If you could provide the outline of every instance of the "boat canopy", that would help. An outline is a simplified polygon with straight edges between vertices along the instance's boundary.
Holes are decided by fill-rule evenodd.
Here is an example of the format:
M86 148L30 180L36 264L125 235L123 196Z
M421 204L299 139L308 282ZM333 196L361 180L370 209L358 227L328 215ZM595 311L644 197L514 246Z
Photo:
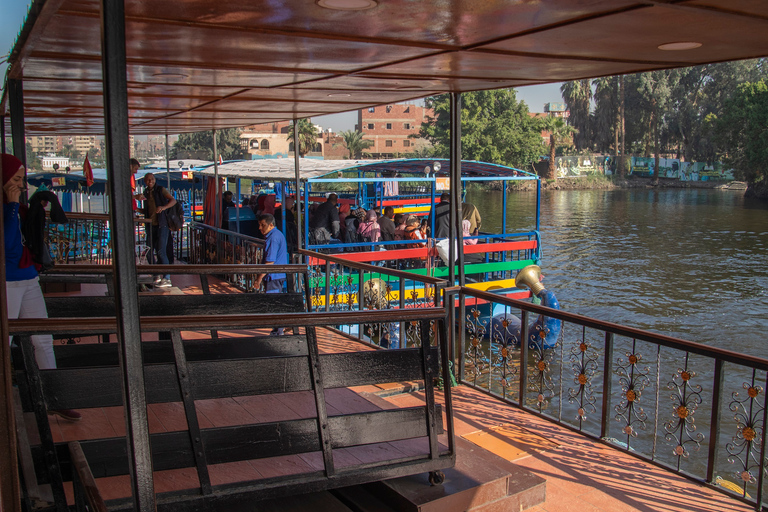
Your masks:
M449 159L434 159L360 160L326 160L307 158L300 158L300 173L302 180L309 181L338 179L338 173L398 173L404 175L428 178L435 176L448 176ZM295 181L295 159L259 159L245 161L226 162L218 166L217 171L210 165L196 171L204 175L212 176L217 172L220 177L231 178L259 179L265 181ZM497 164L473 161L461 161L462 176L467 177L502 179L538 179L537 174ZM435 172L436 166L440 169Z

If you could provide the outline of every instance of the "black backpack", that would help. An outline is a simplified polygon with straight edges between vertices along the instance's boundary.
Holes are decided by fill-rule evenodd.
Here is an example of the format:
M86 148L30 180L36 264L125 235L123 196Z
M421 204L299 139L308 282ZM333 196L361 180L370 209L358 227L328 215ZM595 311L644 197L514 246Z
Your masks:
M181 203L177 200L175 204L165 211L168 226L171 231L179 231L183 228L184 222L184 211ZM165 189L161 186L157 185L155 187L155 203L162 206L168 203L163 193ZM148 192L145 188L145 198Z

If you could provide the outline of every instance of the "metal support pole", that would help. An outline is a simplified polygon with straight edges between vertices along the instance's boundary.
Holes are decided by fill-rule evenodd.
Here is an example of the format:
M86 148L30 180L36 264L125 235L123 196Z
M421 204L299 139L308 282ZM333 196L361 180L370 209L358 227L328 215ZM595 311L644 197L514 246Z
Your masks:
M219 200L221 192L219 183L218 166L217 129L212 129L213 143L214 171L215 182L214 205L214 227L220 228L222 224L221 222L222 206Z
M170 163L169 152L169 144L168 135L166 132L165 137L165 145L166 167L167 188L170 192L171 186Z
M451 104L450 161L450 183L451 201L449 246L450 250L449 281L454 285L456 280L455 266L458 262L458 269L459 285L465 286L463 241L461 221L462 217L461 212L461 192L462 188L461 177L461 97L460 93L451 93L450 100Z
M19 479L14 409L8 320L7 315L6 293L1 293L0 298L0 510L11 512L20 512L22 508L20 498L20 484ZM0 247L0 289L6 291L5 268L5 247L3 243ZM3 214L0 210L0 236L4 236L3 229L4 223ZM5 152L5 142L4 117L2 123L3 152Z
M296 199L295 203L296 207L296 214L295 219L297 227L297 249L302 249L302 231L301 226L303 226L302 217L303 214L302 209L301 188L300 177L300 157L299 153L298 124L298 119L294 119L293 126L294 153L295 171ZM307 202L307 192L305 189L304 193L305 197L303 201Z
M11 127L13 154L22 161L25 167L27 166L26 158L25 137L25 125L23 105L23 86L21 81L16 79L8 79L9 104L11 117Z
M24 104L23 99L23 87L22 80L8 79L9 104L11 116L11 125L13 154L22 161L26 169L27 167L26 155L25 134ZM27 204L28 191L23 191L20 200L21 204ZM25 181L26 179L26 171L25 172Z
M111 200L110 217L113 228L113 261L118 342L125 409L127 446L134 510L149 512L155 511L152 456L150 448L140 328L134 243L132 201L130 183L129 119L128 115L124 0L102 0L101 16L102 70L104 93L106 164L111 176L107 184Z

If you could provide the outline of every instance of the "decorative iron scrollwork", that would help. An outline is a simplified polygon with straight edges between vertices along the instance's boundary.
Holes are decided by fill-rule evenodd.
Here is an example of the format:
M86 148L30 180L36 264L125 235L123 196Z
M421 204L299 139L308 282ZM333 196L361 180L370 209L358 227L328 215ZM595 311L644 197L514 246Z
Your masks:
M686 353L684 368L679 368L676 374L668 384L668 389L674 392L669 396L673 404L673 418L664 425L665 433L665 439L673 444L673 453L677 459L677 469L680 470L681 460L689 456L689 447L693 447L695 451L699 450L704 437L703 433L696 433L696 427L694 423L694 415L698 407L702 403L701 386L690 383L697 374L688 368L689 354Z
M756 474L760 466L760 454L763 425L764 395L764 389L755 382L756 373L753 369L751 381L743 383L743 387L746 392L746 396L742 396L738 391L732 392L732 400L728 407L734 414L737 431L731 443L726 444L726 449L729 455L728 460L731 464L738 465L734 475L741 481L745 497L748 484L756 483Z
M626 360L621 357L617 359L617 369L622 395L622 401L613 409L617 412L615 419L624 425L622 430L626 437L626 445L629 450L631 438L637 437L637 431L646 429L647 416L640 404L643 390L650 384L649 376L650 367L641 368L639 364L643 356L636 351L636 341L633 339L631 352L626 354Z
M597 410L595 405L596 399L592 385L592 380L596 373L599 367L598 362L598 354L592 350L591 344L586 341L586 328L583 328L582 339L579 345L571 348L570 361L574 375L574 383L577 387L568 389L568 402L578 405L576 418L579 422L579 427L581 430L583 421L586 420L588 413L595 413Z
M478 378L489 370L490 366L490 361L483 349L483 340L485 336L488 324L488 320L481 319L481 312L476 308L472 308L466 316L466 322L467 340L465 370L468 374L473 376L473 383L476 384Z

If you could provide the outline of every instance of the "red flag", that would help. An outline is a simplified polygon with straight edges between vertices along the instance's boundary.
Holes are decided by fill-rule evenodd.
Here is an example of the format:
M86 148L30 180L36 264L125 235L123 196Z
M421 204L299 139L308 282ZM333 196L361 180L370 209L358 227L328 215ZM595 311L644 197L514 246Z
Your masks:
M83 173L86 179L86 182L88 187L92 186L94 182L92 168L88 158L87 153L83 166Z
M222 155L219 155L219 165L223 165L224 162L223 159Z

